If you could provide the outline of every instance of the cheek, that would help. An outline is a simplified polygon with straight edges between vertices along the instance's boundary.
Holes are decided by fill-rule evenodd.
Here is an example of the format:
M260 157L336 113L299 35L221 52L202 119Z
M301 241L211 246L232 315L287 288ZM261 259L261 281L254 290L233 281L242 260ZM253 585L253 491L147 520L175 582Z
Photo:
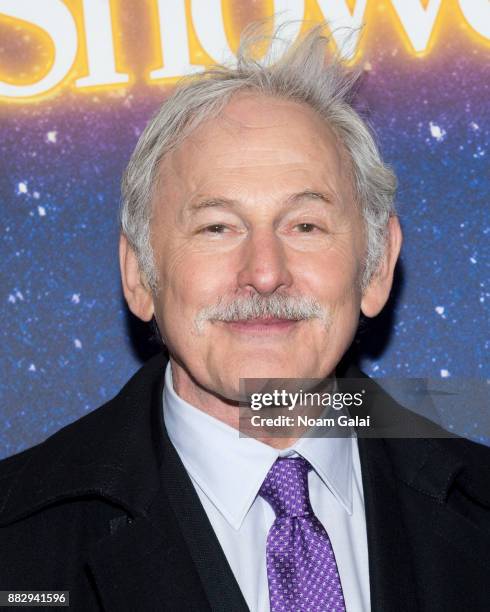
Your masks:
M174 325L180 321L185 320L185 327L180 323L182 333L191 333L190 322L201 308L215 304L219 297L226 292L226 279L230 278L222 257L216 262L213 258L205 257L202 253L194 252L190 248L181 247L168 254L168 258L162 257L160 266L161 302L160 314L164 321L171 319Z
M360 283L361 267L355 253L352 249L336 247L332 249L321 258L313 260L298 267L298 277L302 282L318 299L334 308L347 302L360 301Z

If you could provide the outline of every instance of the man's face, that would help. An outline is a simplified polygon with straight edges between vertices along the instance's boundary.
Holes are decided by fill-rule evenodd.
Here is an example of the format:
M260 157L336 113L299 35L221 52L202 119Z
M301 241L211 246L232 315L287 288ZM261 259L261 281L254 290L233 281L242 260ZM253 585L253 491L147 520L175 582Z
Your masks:
M360 286L365 248L362 216L354 201L348 157L333 133L313 110L300 104L251 94L235 97L218 117L203 124L161 162L160 182L154 197L151 241L158 273L159 291L152 297L157 323L174 361L174 383L182 397L191 397L184 387L193 385L229 399L237 397L240 378L323 378L331 373L350 344L357 328L361 297ZM250 299L263 305L279 297L280 310L245 310ZM292 315L286 312L289 297Z

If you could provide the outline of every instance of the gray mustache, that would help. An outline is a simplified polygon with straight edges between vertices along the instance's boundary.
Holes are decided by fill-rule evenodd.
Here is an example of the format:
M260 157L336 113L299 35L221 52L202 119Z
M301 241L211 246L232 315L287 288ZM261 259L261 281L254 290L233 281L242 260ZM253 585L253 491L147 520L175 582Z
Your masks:
M249 296L236 298L230 302L226 303L221 299L213 306L203 308L196 317L196 326L199 332L202 332L205 321L220 321L227 322L260 318L276 318L294 320L305 320L319 318L327 324L329 320L329 314L326 308L314 299L309 297L274 294L267 296L256 294Z

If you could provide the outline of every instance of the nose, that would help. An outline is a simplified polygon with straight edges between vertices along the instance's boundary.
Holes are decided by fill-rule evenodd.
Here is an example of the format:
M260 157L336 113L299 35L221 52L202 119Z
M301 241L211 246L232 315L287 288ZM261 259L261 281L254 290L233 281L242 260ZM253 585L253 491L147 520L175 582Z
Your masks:
M253 288L258 294L269 295L281 288L288 288L292 283L292 279L283 245L273 230L262 230L251 233L243 247L243 257L238 275L238 283L240 288Z

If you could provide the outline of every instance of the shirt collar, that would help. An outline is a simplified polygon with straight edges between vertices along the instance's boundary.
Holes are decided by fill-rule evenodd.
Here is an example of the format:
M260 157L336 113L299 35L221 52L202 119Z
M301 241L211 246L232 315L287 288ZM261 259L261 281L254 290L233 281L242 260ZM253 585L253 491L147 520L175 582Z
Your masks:
M348 513L352 514L352 443L350 438L323 438L303 437L290 448L280 451L253 438L239 436L238 431L188 403L178 396L173 387L171 365L169 361L166 368L163 400L165 425L172 443L176 449L189 475L234 529L238 530L255 499L268 472L278 457L298 454L308 460L321 479Z

